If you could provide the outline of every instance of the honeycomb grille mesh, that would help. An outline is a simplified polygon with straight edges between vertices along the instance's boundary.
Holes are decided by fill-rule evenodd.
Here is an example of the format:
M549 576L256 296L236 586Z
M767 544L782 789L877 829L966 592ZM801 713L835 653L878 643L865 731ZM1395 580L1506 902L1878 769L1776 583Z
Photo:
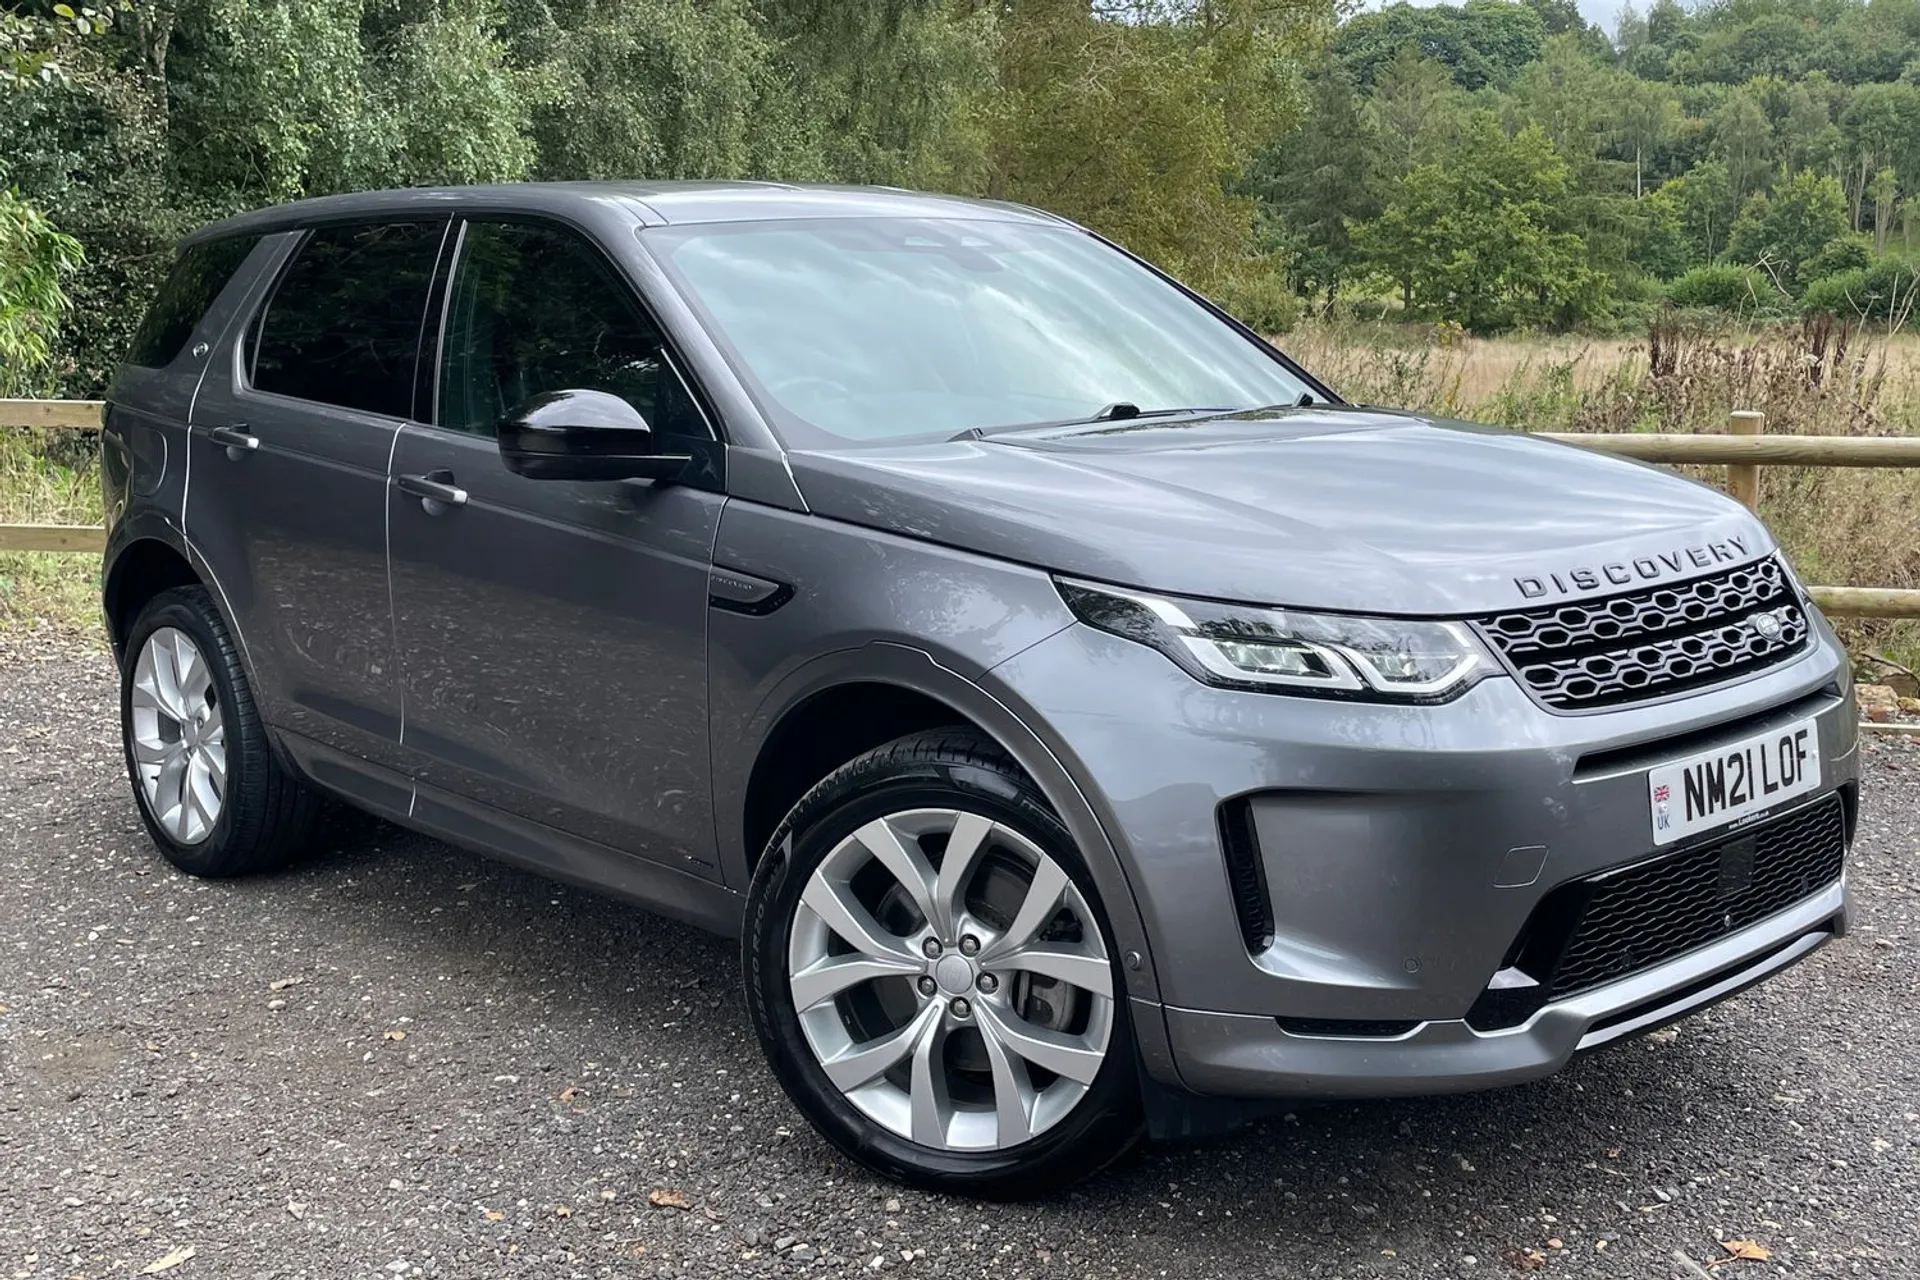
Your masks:
M1558 999L1661 963L1741 929L1816 893L1842 876L1845 848L1844 814L1838 794L1737 835L1600 878L1576 924L1549 984L1548 999Z
M1494 616L1480 621L1477 627L1536 699L1553 710L1576 711L1624 705L1721 682L1767 668L1807 648L1812 628L1778 559L1770 558L1692 581L1598 599Z

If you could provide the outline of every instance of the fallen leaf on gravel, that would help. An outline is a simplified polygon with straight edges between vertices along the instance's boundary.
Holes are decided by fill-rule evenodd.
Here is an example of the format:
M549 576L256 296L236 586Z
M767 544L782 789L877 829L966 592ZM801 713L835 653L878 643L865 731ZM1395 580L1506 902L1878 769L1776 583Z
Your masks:
M407 1034L404 1030L395 1029L384 1032L384 1038L389 1041L399 1042L406 1039Z
M152 1262L142 1269L141 1275L150 1275L167 1271L195 1257L197 1252L193 1246L183 1246L173 1250Z
M1530 1248L1511 1247L1503 1253L1504 1260L1513 1268L1520 1271L1532 1271L1543 1265L1546 1260L1545 1254Z
M489 1210L483 1213L483 1218L487 1221L502 1221L505 1217L504 1212L495 1210Z
M561 1091L559 1095L559 1100L569 1103L582 1094L582 1090L574 1086L569 1086Z
M656 1188L649 1193L649 1201L653 1206L687 1210L691 1208L690 1202L684 1193L676 1189Z
M304 980L298 976L292 976L271 981L268 986L271 991L278 992L293 986L300 985Z
M573 1212L570 1207L563 1205L556 1205L554 1211L554 1216L557 1218L566 1219L571 1217Z
M1715 1267L1742 1260L1765 1261L1771 1258L1770 1250L1754 1241L1748 1240L1732 1240L1719 1242L1729 1256L1715 1260L1708 1265Z

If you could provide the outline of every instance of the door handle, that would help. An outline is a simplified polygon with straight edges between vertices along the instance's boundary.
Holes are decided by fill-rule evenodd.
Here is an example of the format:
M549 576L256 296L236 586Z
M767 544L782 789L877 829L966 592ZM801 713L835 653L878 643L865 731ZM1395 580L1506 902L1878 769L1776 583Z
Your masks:
M423 507L429 515L439 515L449 509L465 505L469 499L467 491L453 484L453 474L446 470L439 470L422 475L402 475L395 481L400 490L420 499Z
M237 424L233 426L212 428L208 432L208 439L218 445L225 446L229 460L238 460L247 453L257 450L260 443L258 438L248 433L244 428L244 424Z

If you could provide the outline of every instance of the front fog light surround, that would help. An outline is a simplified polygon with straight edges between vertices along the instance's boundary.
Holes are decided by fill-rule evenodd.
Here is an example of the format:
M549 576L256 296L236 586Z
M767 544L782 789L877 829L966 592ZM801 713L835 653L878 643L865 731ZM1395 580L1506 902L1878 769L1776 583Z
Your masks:
M1497 671L1494 661L1464 623L1299 612L1152 594L1062 578L1055 583L1068 607L1086 624L1152 646L1203 682L1224 687L1401 701L1438 701L1452 698L1482 676Z

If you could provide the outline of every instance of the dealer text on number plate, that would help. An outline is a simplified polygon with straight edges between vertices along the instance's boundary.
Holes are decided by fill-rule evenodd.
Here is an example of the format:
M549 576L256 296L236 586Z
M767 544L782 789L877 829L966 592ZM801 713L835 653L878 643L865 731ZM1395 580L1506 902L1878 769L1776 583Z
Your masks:
M1648 779L1655 845L1663 845L1773 809L1783 801L1817 790L1821 782L1817 723L1810 719L1651 769Z

